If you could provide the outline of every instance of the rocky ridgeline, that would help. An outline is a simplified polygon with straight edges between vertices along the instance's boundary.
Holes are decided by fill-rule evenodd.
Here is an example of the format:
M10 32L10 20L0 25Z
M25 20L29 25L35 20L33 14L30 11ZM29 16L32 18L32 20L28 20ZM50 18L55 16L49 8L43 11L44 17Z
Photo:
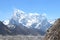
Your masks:
M59 19L55 21L55 22L51 27L50 29L49 27L49 31L48 29L45 37L44 40L60 40L60 17Z

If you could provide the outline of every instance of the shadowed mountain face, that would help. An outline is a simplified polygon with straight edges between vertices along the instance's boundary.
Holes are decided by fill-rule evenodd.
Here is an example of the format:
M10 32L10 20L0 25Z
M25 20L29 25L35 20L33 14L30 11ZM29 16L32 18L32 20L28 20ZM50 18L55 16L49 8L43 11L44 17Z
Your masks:
M12 33L11 32L7 26L5 25L0 21L0 34L4 35L8 34Z
M12 27L10 29L9 27L5 25L0 21L0 34L5 35L40 35L40 31L39 33L38 30L34 29L31 29L26 27L21 24L17 25L14 24L14 28L12 30ZM9 24L9 26L13 26L10 24Z
M47 29L47 33L45 37L45 40L60 40L60 17L59 19L55 21L55 22L51 27L51 29L50 27L48 31Z

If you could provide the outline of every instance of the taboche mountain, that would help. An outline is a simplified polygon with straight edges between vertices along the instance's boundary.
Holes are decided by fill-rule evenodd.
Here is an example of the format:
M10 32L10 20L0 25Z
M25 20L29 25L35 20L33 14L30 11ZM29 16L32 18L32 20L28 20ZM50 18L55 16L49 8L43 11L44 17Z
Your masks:
M31 14L32 13L29 14L24 12L20 10L15 10L13 15L9 21L4 20L2 24L2 22L0 22L0 29L1 33L0 34L8 35L6 34L11 35L19 35L17 34L26 35L45 35L46 32L49 27L50 29L51 24L52 25L49 21L49 19L48 21L45 15L46 14L41 14L41 15L37 13L33 14L35 13ZM7 25L5 24L8 23ZM6 21L6 22L5 23L5 21Z
M14 29L10 28L6 25L4 25L0 20L0 34L3 35L40 35L40 34L39 30L33 29L28 29L28 28L23 26L22 24L16 25L14 23L15 28Z
M44 40L60 40L60 17L59 19L55 21L55 22L51 27L51 29L50 27L48 31L47 29L47 33Z

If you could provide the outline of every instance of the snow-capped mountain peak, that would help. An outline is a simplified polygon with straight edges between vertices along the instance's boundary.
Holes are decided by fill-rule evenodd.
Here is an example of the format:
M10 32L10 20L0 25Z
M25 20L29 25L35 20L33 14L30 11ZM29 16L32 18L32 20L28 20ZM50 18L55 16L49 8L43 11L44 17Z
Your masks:
M25 14L23 13L26 13L21 10L16 9L14 12L13 18L14 17L15 17L23 19Z
M4 22L3 20L3 24L8 25L9 24L9 20L5 20Z
M33 13L27 13L21 10L17 10L19 9L15 10L13 15L11 19L8 21L4 21L4 25L5 23L9 28L13 29L17 27L24 29L25 27L30 29L30 28L34 30L36 30L36 29L40 31L41 29L42 32L46 32L46 31L51 25L49 21L47 20L46 15L46 14ZM23 24L23 28L22 26Z
M18 9L14 11L14 13L12 17L8 22L10 24L15 25L13 24L17 25L21 24L20 23L26 27L29 28L42 29L46 30L46 29L50 27L50 21L49 23L46 17L46 14L33 13L27 13L21 10L18 10ZM3 23L8 24L6 22Z
M46 24L47 26L49 24L46 17L46 14L33 13L27 13L20 10L16 10L15 9L14 14L11 20L10 21L11 23L19 25L18 24L20 23L27 27L28 28L38 28L41 29L39 28L43 26L41 25L45 25L44 23L48 23Z

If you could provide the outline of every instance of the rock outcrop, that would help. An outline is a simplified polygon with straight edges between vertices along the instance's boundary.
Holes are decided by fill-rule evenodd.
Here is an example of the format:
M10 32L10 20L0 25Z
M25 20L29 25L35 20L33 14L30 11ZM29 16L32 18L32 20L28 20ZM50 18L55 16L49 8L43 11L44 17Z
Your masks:
M51 29L50 27L48 31L47 29L47 32L45 36L44 40L60 40L60 17L59 19L55 21L55 22L51 27Z

